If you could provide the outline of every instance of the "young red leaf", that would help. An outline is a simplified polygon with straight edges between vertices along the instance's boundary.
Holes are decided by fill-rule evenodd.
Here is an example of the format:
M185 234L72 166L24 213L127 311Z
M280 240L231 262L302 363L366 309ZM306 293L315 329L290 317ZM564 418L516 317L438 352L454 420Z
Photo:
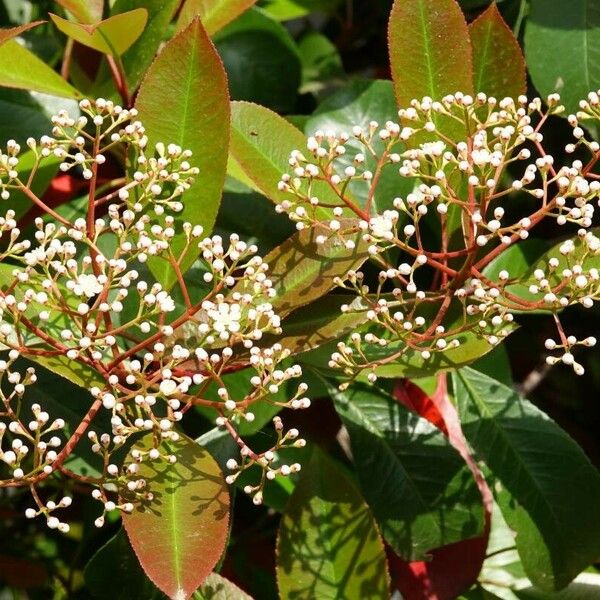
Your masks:
M494 2L474 21L469 26L469 30L473 47L474 79L474 93L482 92L498 98L509 96L514 98L526 92L526 69L524 57L517 39L502 17Z
M56 0L61 6L67 10L81 23L85 23L90 24L98 22L102 19L104 4L104 0Z
M467 24L460 8L456 0L396 0L391 11L388 30L390 59L392 75L397 102L400 107L408 107L412 99L421 99L424 95L440 101L445 95L460 91L466 94L473 94L473 77L472 54ZM436 124L446 132L454 137L460 134L460 128L447 120Z
M0 45L13 38L20 35L25 32L45 22L46 21L41 20L28 23L14 27L5 29L0 29Z
M223 552L227 538L229 515L229 493L219 466L206 450L183 434L178 441L165 444L167 450L178 458L174 465L166 461L141 462L138 476L146 480L148 491L155 496L149 505L136 508L131 514L124 515L123 523L139 562L150 579L173 600L186 600L207 579ZM148 433L135 447L147 450L152 447L153 435ZM128 497L125 490L124 499Z
M183 198L184 209L178 216L179 221L202 225L206 234L210 234L219 208L226 169L230 122L229 100L226 77L222 62L200 21L197 17L186 29L174 37L165 47L151 66L141 86L136 102L136 106L147 131L150 146L158 142L174 143L193 152L190 163L201 170L195 182ZM173 270L167 261L150 261L150 268L163 285L170 285L176 280ZM171 245L174 254L177 258L187 243L185 235L181 233L175 236ZM182 262L182 270L187 270L197 257L198 249L194 244Z
M108 55L119 56L125 52L138 38L142 33L146 25L148 12L145 8L139 8L125 13L121 13L95 24L74 23L49 12L52 20L58 29L69 37L82 44Z
M257 0L186 0L183 5L177 23L177 30L185 28L191 21L194 17L199 16L206 30L211 35L218 31L256 3Z

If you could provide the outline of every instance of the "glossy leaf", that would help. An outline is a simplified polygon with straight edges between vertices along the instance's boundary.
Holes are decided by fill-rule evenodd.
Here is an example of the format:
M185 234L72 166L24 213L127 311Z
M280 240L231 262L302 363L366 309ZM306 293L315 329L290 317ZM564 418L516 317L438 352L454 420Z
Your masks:
M348 271L358 269L368 258L367 243L363 241L361 232L350 234L345 238L355 241L355 248L350 251L338 237L332 237L322 244L317 244L315 240L316 236L328 234L325 227L318 225L308 229L302 230L267 255L264 259L269 266L269 277L277 294L270 302L281 316L322 296L335 286L335 277L345 277ZM341 220L342 229L348 223Z
M535 276L535 271L539 269L544 271L551 286L554 287L560 284L562 280L562 270L573 267L575 262L581 266L585 275L592 269L600 269L600 253L591 253L578 236L571 239L574 247L574 252L566 256L560 252L560 248L564 242L564 240L557 243L539 257L521 276L521 281L507 286L507 291L530 302L537 302L541 304L535 312L549 312L543 302L544 291L533 294L528 287L539 282ZM558 259L557 267L551 268L548 261L553 258ZM600 228L594 228L589 230L593 235L600 236ZM510 267L509 272L511 277L519 275ZM576 262L573 257L577 257Z
M289 168L288 160L292 150L303 148L305 144L305 137L299 130L273 111L258 105L246 102L231 102L231 113L230 173L235 177L238 172L245 176L254 187L273 201L281 201L288 196L276 188L281 177Z
M233 100L251 101L280 112L289 112L295 109L297 92L301 82L301 69L300 58L296 44L287 29L263 11L253 7L220 31L214 38L215 44L224 64L228 77L230 95Z
M138 39L144 30L147 21L148 13L144 7L127 12L115 15L95 24L74 23L49 12L52 20L58 29L69 37L86 46L103 53L113 56L121 56Z
M241 14L255 4L257 0L185 0L177 22L177 30L184 29L192 21L194 17L199 16L207 32L211 35L218 31L235 19Z
M102 546L87 564L84 573L86 587L99 599L110 598L114 600L166 600L166 596L147 578L135 555L124 530L120 529L104 546ZM202 585L191 597L195 600L252 600L249 596L232 583L217 573L211 573ZM119 580L119 586L114 586L115 579Z
M280 524L277 547L277 574L280 597L291 600L307 598L360 600L388 598L390 594L387 569L383 544L370 511L352 482L330 458L320 452L315 451L287 505Z
M527 575L536 585L545 590L561 589L600 555L600 475L573 440L546 415L511 389L476 371L467 368L459 370L453 378L455 395L465 436L480 458L484 460L498 482L494 487L505 519L516 534L516 544Z
M178 441L165 443L164 448L177 456L177 462L172 465L166 461L142 462L138 474L147 481L148 490L154 494L152 505L137 507L132 514L123 515L123 523L132 546L142 567L150 579L173 600L188 598L207 578L223 552L228 534L229 506L229 494L222 474L217 464L207 451L182 434ZM135 447L149 449L152 445L154 437L150 433L137 443Z
M178 6L178 0L117 0L112 9L113 15L126 13L142 7L148 12L147 22L140 36L127 51L122 59L126 79L130 90L136 90L153 59L161 43L165 39L169 25ZM114 90L114 84L108 72L106 84L108 94L108 88Z
M467 25L462 12L456 0L396 0L391 11L388 31L391 68L397 102L400 107L408 107L412 99L428 96L436 100L441 100L444 95L460 91L466 94L473 92L473 71L472 54ZM437 125L454 137L463 133L460 128L448 121L438 121Z
M333 12L342 0L264 0L263 4L266 11L279 20L285 21L302 17L314 11L329 13Z
M79 116L79 107L77 101L44 94L38 92L3 88L0 92L0 140L5 141L9 139L15 139L23 148L19 163L19 171L22 172L23 156L26 152L31 152L26 146L26 141L29 136L38 139L43 135L50 135L52 128L51 117L61 109L67 109L69 114L75 117ZM45 162L52 162L47 158ZM31 204L30 199L27 204Z
M568 113L577 111L579 100L586 98L588 93L600 87L600 4L594 0L572 0L566 3L561 0L532 0L525 33L525 53L528 67L533 83L540 94L545 95L555 92L559 93Z
M399 555L408 560L423 560L431 549L479 535L483 526L483 509L479 491L467 466L442 432L425 419L411 412L380 389L357 384L346 392L330 389L336 408L349 432L352 454L363 494L371 507L386 540Z
M350 133L354 124L368 130L370 121L376 121L382 126L386 121L397 120L397 112L392 83L384 80L355 80L342 88L323 101L308 120L305 126L305 133L312 136L316 130L326 131L331 129L337 134L343 132ZM415 178L399 177L397 165L388 164L382 170L376 193L372 201L372 210L377 213L393 208L393 199L399 196L404 197L412 191L415 185ZM346 167L353 165L354 156L359 152L364 152L364 147L351 136L345 146L347 152L336 161L341 175ZM349 189L352 195L363 208L365 206L369 188L366 182L356 181L350 184ZM376 162L367 152L364 168L375 172ZM373 142L374 151L380 155L384 149L384 144L377 137ZM403 152L403 146L399 144L393 152Z
M23 33L45 22L46 21L36 21L10 28L0 29L0 45L4 44L7 41L21 35Z
M219 207L226 169L229 123L229 104L225 74L219 58L199 19L195 19L191 24L168 43L149 69L138 94L136 106L147 130L150 145L160 141L177 144L194 152L190 162L201 170L195 182L183 198L184 208L177 218L180 224L185 221L204 226L205 234L210 234ZM169 263L163 260L151 261L151 269L162 284L172 285L175 279ZM174 255L178 256L185 245L185 237L180 228L172 243ZM189 268L196 258L199 249L195 248L188 253L182 263L183 270Z
M474 87L474 93L482 92L500 99L509 96L515 98L526 93L526 69L524 57L517 39L502 17L495 2L468 26L473 49Z
M67 10L81 23L93 24L101 21L103 14L104 0L57 0L57 3Z
M70 98L80 98L81 94L49 66L32 52L14 40L9 40L0 46L0 86L30 90L61 97Z

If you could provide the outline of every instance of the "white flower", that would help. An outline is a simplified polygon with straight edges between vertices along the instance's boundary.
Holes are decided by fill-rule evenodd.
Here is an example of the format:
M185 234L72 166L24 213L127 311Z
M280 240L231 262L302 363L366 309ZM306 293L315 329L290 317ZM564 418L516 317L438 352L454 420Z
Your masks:
M84 295L90 298L98 294L102 291L103 287L99 282L95 275L91 274L80 274L77 279L77 284L74 289L75 293L78 295Z
M161 382L159 388L161 393L167 396L172 395L176 391L177 385L175 381L170 379L166 379Z
M388 239L388 240L393 238L393 228L398 215L395 211L385 211L384 214L371 218L369 222L369 228L373 236L377 238Z
M208 315L212 321L212 327L216 332L221 333L228 331L231 333L237 333L240 329L241 312L239 304L220 303L217 308L208 311Z

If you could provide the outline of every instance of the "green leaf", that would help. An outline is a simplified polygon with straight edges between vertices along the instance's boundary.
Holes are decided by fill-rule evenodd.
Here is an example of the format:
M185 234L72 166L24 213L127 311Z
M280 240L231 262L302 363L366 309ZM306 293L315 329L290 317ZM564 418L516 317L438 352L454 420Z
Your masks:
M473 75L472 54L467 24L460 8L455 0L396 0L391 11L389 26L389 44L390 60L396 98L400 107L408 107L411 100L428 96L436 100L441 100L443 96L460 91L466 94L473 94ZM461 127L445 121L436 123L443 131L455 137L462 134Z
M21 35L23 33L45 22L46 21L36 21L14 27L5 29L0 29L0 45L4 44L7 41Z
M211 573L202 586L193 596L193 600L252 600L252 598L233 583L217 573Z
M257 0L185 0L177 22L177 31L184 29L192 21L194 17L199 16L206 30L210 35L214 34L236 18L245 11L255 4Z
M85 567L84 576L86 587L96 598L103 599L109 597L114 600L163 600L167 597L147 578L135 555L124 530L121 528L112 538L97 551ZM115 580L119 580L119 585L115 587Z
M390 594L384 547L371 513L354 485L341 468L322 452L315 451L287 505L280 524L277 546L277 577L280 596L289 600L309 598L359 600L388 598Z
M345 393L331 388L334 405L349 433L353 458L362 491L374 514L387 542L406 560L423 560L431 549L479 535L483 526L483 508L480 494L467 466L445 436L433 425L423 418L411 412L379 388L356 384Z
M112 14L123 14L142 7L147 11L147 22L140 36L127 51L122 59L123 66L127 82L130 90L136 90L155 56L161 42L165 39L169 25L178 6L178 0L117 0L112 9ZM115 87L110 74L106 73L107 77L103 84L113 93ZM109 95L108 89L105 95Z
M324 35L317 31L310 31L303 35L298 44L298 49L302 66L302 93L317 92L330 85L334 79L338 79L344 76L343 66L341 57L335 45Z
M49 66L32 52L14 40L10 40L0 46L0 86L31 90L60 97L73 98L81 98L81 94Z
M47 411L52 419L61 418L65 420L65 429L60 433L64 435L64 441L70 437L79 425L93 403L93 399L88 388L99 383L94 381L87 385L80 385L55 375L55 370L47 368L43 361L20 359L19 370L23 370L31 366L35 368L37 379L36 384L28 388L25 400L27 407L36 402ZM65 461L64 466L78 474L94 477L100 477L102 466L101 460L98 455L92 452L90 442L85 438L78 443ZM107 411L101 412L96 415L90 428L103 431L109 431L111 426Z
M368 244L363 240L360 232L351 234L345 237L355 242L355 248L350 251L338 237L332 237L322 244L317 244L315 240L316 236L328 234L325 226L317 225L298 232L288 240L268 254L263 260L269 265L269 277L277 294L270 302L282 316L321 297L334 287L336 277L344 278L348 271L358 269L368 258ZM341 222L342 228L348 227L348 222L342 218Z
M495 486L498 501L508 525L515 531L517 548L527 574L534 584L544 590L561 589L600 555L600 475L573 440L546 415L511 389L477 371L465 368L453 375L454 391L464 434L480 458L484 460L498 482Z
M568 112L577 112L579 100L586 99L588 92L600 88L600 4L594 0L573 0L567 3L560 0L532 0L525 32L525 50L526 60L533 83L540 94L547 95L556 92L560 94Z
M264 340L266 344L279 343L285 348L291 350L293 354L304 352L345 336L367 321L367 311L361 312L341 312L341 305L346 304L355 306L360 305L360 298L354 295L338 294L331 294L322 297L315 301L294 311L283 321L282 326L283 331L281 335L265 336Z
M374 120L383 126L386 121L397 119L397 111L392 83L385 80L368 80L360 79L353 81L330 96L320 104L305 125L305 133L312 136L316 130L333 130L338 134L342 132L351 132L354 125L359 125L368 131L370 122ZM404 197L412 191L415 185L415 178L399 177L397 165L387 164L383 169L372 204L372 210L377 213L393 208L393 199L399 196ZM345 145L347 152L336 160L342 175L345 168L354 164L353 160L358 152L364 152L364 147L352 135ZM369 186L366 182L351 182L349 188L354 198L358 200L361 207L365 207ZM364 168L375 172L376 162L368 152ZM380 139L374 139L373 147L378 156L383 152L385 145ZM403 148L399 144L394 151L402 152Z
M56 0L61 6L67 10L81 23L93 24L102 20L103 12L104 0Z
M303 134L282 117L267 108L251 103L233 101L231 105L231 132L229 173L237 178L246 177L254 188L272 200L278 202L288 198L288 194L278 190L277 186L282 174L289 170L289 158L292 150L303 148L306 142Z
M227 72L231 99L255 102L280 112L292 112L296 105L296 95L301 82L301 67L299 53L294 41L290 34L282 25L260 9L252 8L243 14L213 37Z
M226 168L230 116L226 77L219 58L199 19L195 19L187 28L173 38L165 47L150 68L141 86L136 103L140 116L146 128L150 145L157 142L174 143L194 152L190 162L201 170L195 182L183 198L184 208L177 218L179 224L186 221L203 226L207 235L212 229L220 203ZM172 285L176 279L168 261L156 260L150 262L151 270L163 285ZM187 242L180 228L172 243L174 255L178 257ZM199 251L195 246L182 261L182 270L189 268L197 257Z
M229 494L222 474L216 462L204 448L182 434L178 441L165 443L164 448L178 458L173 465L165 461L141 462L139 476L146 480L148 489L155 496L147 506L137 507L134 512L123 516L123 523L132 546L142 567L151 580L173 600L188 598L209 575L223 552L228 534L229 506ZM134 447L148 449L153 445L153 434L148 434Z
M49 135L53 127L50 118L61 109L66 109L75 119L79 114L79 107L76 101L31 91L2 88L0 92L0 140L14 139L24 147L28 136L38 139L43 135ZM20 156L20 166L23 161L24 151Z
M342 0L263 0L261 6L275 18L282 21L285 21L302 17L314 11L323 12L327 14L333 13Z
M482 92L500 99L509 96L515 98L526 93L526 69L524 57L517 39L502 17L494 2L478 18L469 25L469 31L473 48L474 78L474 93Z
M140 8L125 13L117 14L95 24L74 23L52 13L49 13L52 20L58 29L69 37L86 46L105 54L113 56L121 56L138 39L144 30L148 16L148 11L144 8Z
M543 289L537 293L532 293L529 289L530 285L540 283L535 276L535 271L539 269L544 271L551 287L557 287L563 280L562 273L563 269L570 269L576 264L581 266L584 274L589 274L590 269L600 269L600 251L593 253L579 236L572 238L574 251L566 256L560 252L560 248L564 242L564 239L553 246L538 258L524 273L516 272L512 265L508 269L511 278L516 276L521 280L506 287L508 292L528 301L541 303L540 307L536 308L534 312L543 313L552 311L542 302L545 293ZM594 228L588 231L595 236L600 236L600 228ZM557 259L558 267L550 268L549 261L553 258ZM580 297L586 296L585 292L581 291ZM516 263L517 270L520 263ZM529 308L526 312L533 312Z

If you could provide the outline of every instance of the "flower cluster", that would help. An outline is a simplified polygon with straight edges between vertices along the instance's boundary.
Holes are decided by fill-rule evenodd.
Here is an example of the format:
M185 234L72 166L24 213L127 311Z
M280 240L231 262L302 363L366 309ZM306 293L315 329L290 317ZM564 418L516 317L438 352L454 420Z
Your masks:
M135 109L126 110L104 99L80 102L80 117L71 117L63 110L52 119L52 135L26 141L35 163L29 172L19 172L20 146L10 140L0 158L0 183L4 200L16 191L25 194L42 212L30 232L20 232L13 209L0 220L0 235L5 241L1 250L0 341L9 358L1 363L0 461L10 470L0 481L0 487L29 486L37 507L28 509L27 516L45 515L49 527L67 531L68 526L51 513L70 504L70 499L42 501L36 487L49 477L60 473L93 486L93 495L104 507L95 524L102 526L106 513L116 509L131 513L135 504L152 498L152 491L138 473L141 462L157 460L176 462L167 445L180 439L177 424L194 405L211 409L217 426L227 430L240 447L241 463L229 461L231 484L244 469L257 463L264 473L257 484L245 486L257 504L261 502L265 481L299 471L299 465L279 464L279 449L304 444L294 429L284 432L280 418L275 419L276 443L268 452L254 453L237 433L236 424L254 419L252 405L260 399L294 409L307 408L306 385L301 382L288 400L275 402L271 398L280 387L302 376L301 368L289 362L289 352L278 345L256 346L265 333L280 333L280 321L270 301L275 294L265 262L238 235L203 237L202 226L179 222L176 217L182 209L182 195L190 188L199 170L190 164L191 152L173 144L151 146ZM71 424L71 436L64 435L65 421L54 419L38 404L26 405L26 387L36 382L35 367L18 368L23 359L45 364L66 359L78 369L89 390L89 409L80 423ZM89 194L77 215L55 211L33 192L30 184L45 161L58 159L61 172L73 171L89 183ZM64 463L79 442L86 437L98 458L100 477L83 477L69 470ZM130 156L132 177L103 182L98 173L104 163L116 156ZM152 277L152 264L162 260L175 275L183 303L176 302L173 291ZM199 256L196 267L202 272L203 288L188 288L181 265L190 251ZM223 374L244 369L248 374L252 390L241 398L229 390ZM109 417L110 429L98 432L93 420L104 411ZM154 443L146 450L135 446L136 434L150 434ZM178 236L184 239L184 250L175 256L172 241ZM218 388L217 400L204 397L211 386ZM127 489L126 501L115 492Z
M564 111L555 93L543 103L539 98L496 99L481 93L474 97L458 93L436 101L426 97L398 111L399 122L369 123L367 127L356 126L350 131L317 131L307 140L306 149L293 151L288 162L292 171L283 175L278 188L289 196L276 207L302 228L318 225L328 234L319 236L318 244L334 238L347 245L353 232L360 231L370 261L378 266L378 279L373 283L360 271L351 271L337 283L357 297L355 301L342 306L342 311L356 316L356 325L363 325L331 356L330 367L340 368L351 380L366 371L371 382L390 365L399 364L407 368L429 365L439 369L468 363L488 349L500 343L513 330L515 313L540 310L554 316L559 339L546 341L549 365L561 361L582 375L583 369L571 351L577 345L594 346L593 336L578 340L564 332L559 316L561 309L577 304L590 308L600 296L598 261L600 241L593 225L600 188L600 176L593 171L600 156L600 144L588 140L580 122L600 118L599 94L591 93L577 114L568 116L574 140L565 147L566 153L578 156L569 164L559 167L543 147L543 126L549 118ZM575 236L556 247L529 270L497 269L495 259L523 240L544 220L577 227ZM389 193L394 186L407 192L394 197Z

